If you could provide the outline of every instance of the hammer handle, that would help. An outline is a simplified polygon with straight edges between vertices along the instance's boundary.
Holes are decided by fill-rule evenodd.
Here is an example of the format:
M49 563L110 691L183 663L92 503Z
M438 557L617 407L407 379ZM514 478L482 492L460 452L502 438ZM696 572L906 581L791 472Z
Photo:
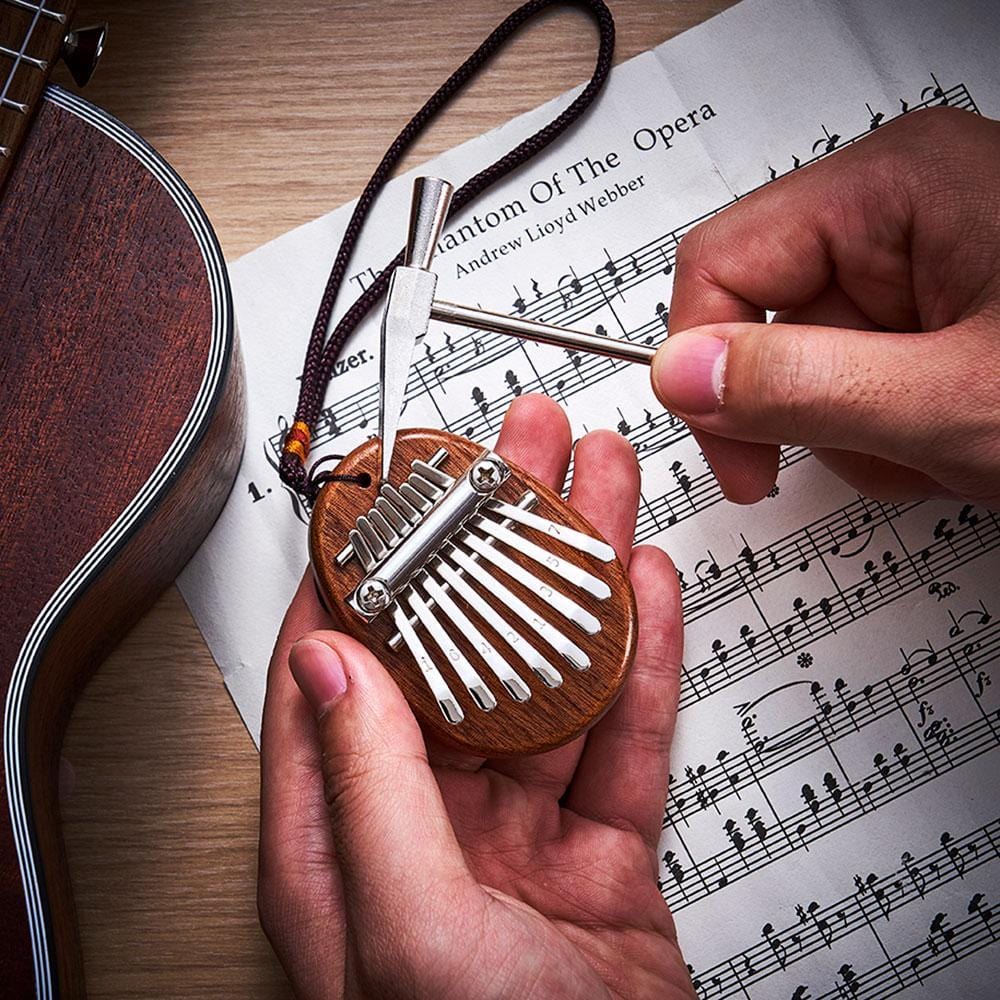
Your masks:
M614 339L587 332L578 331L460 305L435 299L431 308L431 318L437 320L462 326L510 335L523 339L603 356L632 363L651 364L657 348L649 345Z

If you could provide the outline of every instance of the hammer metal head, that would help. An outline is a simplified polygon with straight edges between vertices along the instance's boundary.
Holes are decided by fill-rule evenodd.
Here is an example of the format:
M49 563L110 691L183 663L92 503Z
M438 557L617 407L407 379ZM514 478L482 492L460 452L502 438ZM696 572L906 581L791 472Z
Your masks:
M425 335L428 329L437 280L433 272L415 267L399 266L391 277L381 328L380 389L379 432L381 443L381 480L386 483L400 418L405 401L405 391L416 345Z
M387 481L399 420L405 400L405 389L416 345L428 331L436 284L436 275L429 270L450 204L453 188L448 182L434 178L419 178L415 181L404 266L397 267L391 279L382 319L381 336L379 434L381 441L381 481Z

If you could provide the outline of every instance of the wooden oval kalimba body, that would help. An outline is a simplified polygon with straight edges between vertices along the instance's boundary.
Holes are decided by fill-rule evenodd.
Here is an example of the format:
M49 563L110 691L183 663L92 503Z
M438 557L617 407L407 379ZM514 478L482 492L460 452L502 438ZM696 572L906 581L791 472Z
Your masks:
M340 626L371 649L387 667L425 728L443 743L480 756L514 756L541 752L564 744L594 723L614 703L633 660L637 625L634 598L626 571L592 526L549 488L479 445L438 430L406 430L397 436L388 486L378 487L379 441L373 438L344 458L336 472L371 476L370 487L332 481L321 490L313 510L310 532L311 562L322 598Z

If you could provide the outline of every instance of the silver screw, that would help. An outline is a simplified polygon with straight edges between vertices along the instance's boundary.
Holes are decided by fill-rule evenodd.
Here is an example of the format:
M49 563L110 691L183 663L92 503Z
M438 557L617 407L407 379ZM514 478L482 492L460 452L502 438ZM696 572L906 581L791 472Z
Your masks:
M357 592L357 603L362 610L369 614L376 614L387 608L391 600L389 589L382 580L375 578L363 583Z
M473 489L480 493L490 493L496 490L502 483L506 477L507 469L494 459L484 458L473 465L469 473L469 479Z

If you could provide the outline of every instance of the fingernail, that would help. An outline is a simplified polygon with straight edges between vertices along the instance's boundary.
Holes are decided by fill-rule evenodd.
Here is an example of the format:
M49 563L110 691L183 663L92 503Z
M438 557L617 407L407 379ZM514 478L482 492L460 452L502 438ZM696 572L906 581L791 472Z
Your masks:
M322 714L347 691L347 680L343 662L337 652L324 642L313 639L301 639L293 645L289 653L289 666L294 679L316 714Z
M693 334L681 333L669 336L654 358L652 374L653 387L658 397L668 408L690 414L707 414L717 411L722 406L728 341L709 334Z

